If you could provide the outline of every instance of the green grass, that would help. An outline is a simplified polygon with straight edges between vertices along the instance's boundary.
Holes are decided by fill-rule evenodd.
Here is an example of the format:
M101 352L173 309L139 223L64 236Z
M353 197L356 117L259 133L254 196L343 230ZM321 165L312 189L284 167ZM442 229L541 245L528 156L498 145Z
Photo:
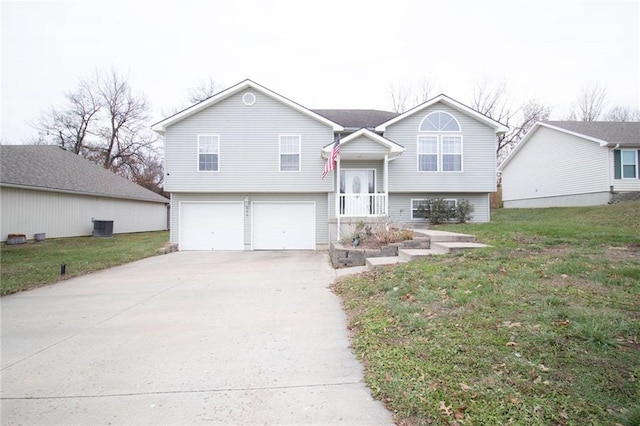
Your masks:
M130 262L155 255L168 241L168 232L146 232L148 233L118 234L111 238L77 237L71 238L49 239L39 243L32 242L22 245L10 245L2 244L0 250L0 294L5 295L56 282L62 279L76 276ZM66 277L61 277L60 272L62 263L66 264Z
M598 207L553 209L518 209L493 211L492 223L441 226L437 228L473 234L492 248L410 262L343 279L334 285L349 315L353 349L365 366L365 378L374 395L392 410L399 425L502 424L547 425L621 424L638 425L640 414L640 222L640 202Z

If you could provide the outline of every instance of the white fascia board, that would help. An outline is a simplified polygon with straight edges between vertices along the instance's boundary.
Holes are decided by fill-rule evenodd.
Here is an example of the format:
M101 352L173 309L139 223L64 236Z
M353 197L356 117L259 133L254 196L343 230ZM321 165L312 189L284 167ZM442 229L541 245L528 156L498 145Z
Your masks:
M361 128L361 129L340 140L340 146L347 144L356 139L363 136L389 149L389 153L401 153L405 151L404 147L365 128ZM322 148L323 157L328 158L333 148L333 142Z
M601 146L606 146L609 144L607 141L597 138L580 133L568 130L561 127L555 126L547 123L539 122L540 125L545 127L578 137L598 143Z
M328 126L332 127L333 131L344 131L344 128L340 125L331 121L324 117L284 97L249 79L247 79L205 100L175 114L153 125L151 129L163 136L166 128L180 121L245 89L251 88L284 104Z
M494 129L496 134L506 133L509 130L508 127L484 115L461 103L443 94L441 94L425 102L386 122L381 124L374 129L377 131L384 132L388 126L429 107L439 102L443 103L486 124Z

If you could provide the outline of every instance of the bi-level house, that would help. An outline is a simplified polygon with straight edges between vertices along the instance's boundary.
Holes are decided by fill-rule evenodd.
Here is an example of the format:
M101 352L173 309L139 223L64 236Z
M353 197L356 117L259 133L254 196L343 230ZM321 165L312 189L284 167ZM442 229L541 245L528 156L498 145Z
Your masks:
M428 198L446 198L451 203L465 198L475 206L473 221L485 222L490 220L489 193L496 190L495 135L508 130L503 125L444 95L438 96L400 115L377 110L311 110L250 80L246 80L157 123L152 128L165 139L165 190L171 193L171 241L178 244L180 250L252 250L313 249L326 246L341 235L339 227L362 220L387 220L402 224L425 224L423 205ZM327 159L331 154L336 138L340 140L335 169L322 178Z

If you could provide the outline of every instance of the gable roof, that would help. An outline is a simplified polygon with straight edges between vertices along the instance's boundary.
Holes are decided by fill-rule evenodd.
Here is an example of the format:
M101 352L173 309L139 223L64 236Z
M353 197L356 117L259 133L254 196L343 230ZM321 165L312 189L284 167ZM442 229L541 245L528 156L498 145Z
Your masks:
M76 154L56 146L16 145L0 145L0 185L11 187L21 187L49 191L81 194L164 203L169 203L168 199L109 171Z
M462 113L470 116L494 129L497 134L508 132L508 127L469 107L443 94L437 96L379 125L374 130L384 132L387 127L427 108L439 102L445 104Z
M314 109L313 111L325 117L334 122L338 123L347 129L351 129L355 130L363 128L373 129L378 125L391 119L397 116L398 114L394 112L371 109Z
M215 104L243 90L250 88L290 107L330 127L335 131L343 131L344 129L341 125L284 97L249 79L243 81L220 92L205 100L191 106L159 122L152 125L152 129L160 134L164 134L166 128Z
M581 138L598 144L603 147L630 146L640 146L640 122L592 122L570 121L545 121L543 122L536 122L523 138L502 162L498 167L498 171L502 171L505 167L531 138L540 127L544 127Z
M404 147L368 129L362 128L340 140L340 146L346 145L355 140L361 137L365 137L382 146L388 149L388 153L391 159L397 157L405 151ZM322 148L322 156L327 159L330 156L333 149L333 143L331 143ZM361 154L365 156L367 154Z
M640 145L640 122L628 122L596 121L592 122L576 121L545 121L540 124L550 127L580 135L590 137L606 143L608 145L613 145L617 144L624 145L630 144L635 145Z

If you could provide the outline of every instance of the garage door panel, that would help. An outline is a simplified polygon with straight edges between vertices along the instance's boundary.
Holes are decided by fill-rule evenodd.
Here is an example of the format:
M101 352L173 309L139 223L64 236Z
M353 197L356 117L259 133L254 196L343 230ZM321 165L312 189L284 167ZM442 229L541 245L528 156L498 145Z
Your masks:
M181 207L180 228L180 250L244 250L244 212L242 203L211 203L183 203Z
M315 228L316 224L315 211L315 203L310 202L290 203L264 202L266 203L254 203L253 208L253 248L257 250L312 250L316 248Z

